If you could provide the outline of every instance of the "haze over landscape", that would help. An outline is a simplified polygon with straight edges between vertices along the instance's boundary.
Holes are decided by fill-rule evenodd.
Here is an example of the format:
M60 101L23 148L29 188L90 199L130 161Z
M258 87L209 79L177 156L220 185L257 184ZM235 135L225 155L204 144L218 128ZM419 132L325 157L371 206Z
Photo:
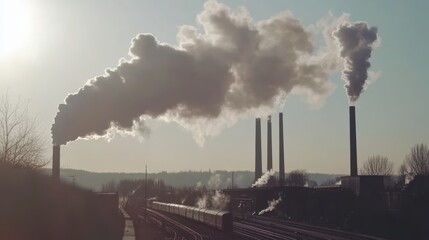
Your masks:
M0 0L0 239L56 240L60 239L149 240L163 239L228 240L331 240L335 239L374 240L429 240L429 127L427 64L429 33L427 29L429 1L310 1L206 0L202 1L96 0Z
M221 169L228 170L254 170L254 116L263 117L262 132L266 131L266 115L284 112L285 150L286 171L305 168L309 172L344 174L349 170L348 103L341 77L342 61L333 39L326 39L326 33L332 34L337 23L364 21L377 28L380 38L370 60L369 86L356 103L358 137L358 164L373 155L382 154L394 162L395 169L399 168L410 148L417 143L427 143L429 134L427 104L429 83L426 79L425 57L429 54L426 44L429 38L425 25L427 2L421 1L411 5L401 1L387 4L381 1L362 4L355 2L345 4L341 1L319 2L290 1L275 2L261 6L257 1L248 1L210 2L204 6L204 2L182 2L160 1L154 3L147 1L130 1L125 4L114 1L27 1L22 0L12 4L2 0L2 11L13 11L14 7L25 4L26 18L13 14L2 14L4 23L16 22L22 29L9 30L3 26L0 37L0 89L5 89L13 100L19 98L28 100L30 113L36 115L46 142L46 157L51 158L51 126L58 111L58 107L70 93L76 93L90 80L95 84L97 75L107 79L118 77L115 70L105 73L106 69L118 66L122 79L140 79L140 73L132 72L135 65L151 69L155 79L160 79L159 73L164 73L156 59L151 62L151 51L161 51L162 61L170 59L179 61L186 77L186 70L198 76L195 81L177 84L190 84L187 90L181 93L162 90L171 82L164 82L155 90L144 85L146 100L148 94L157 93L141 122L132 125L134 119L144 113L116 105L114 100L95 104L90 95L87 102L77 103L71 118L60 129L67 129L77 135L57 143L61 144L94 132L103 134L110 121L116 121L117 127L135 129L131 134L109 131L109 142L104 138L73 141L62 147L61 167L98 172L143 172L146 164L151 172ZM253 54L265 56L277 51L284 42L269 42L280 37L270 23L277 19L292 23L291 30L299 30L302 38L288 43L289 59L295 57L295 50L303 54L292 68L296 69L276 90L264 89L248 76L258 75ZM266 51L255 52L250 41L241 40L239 35L229 43L216 28L211 17L223 11L240 26L247 26L259 35L253 41L266 41ZM256 83L232 91L223 85L194 85L201 79L206 80L219 73L224 84L246 78L246 83ZM274 169L278 171L278 118L273 118L273 149ZM126 92L107 92L105 96L124 101L138 101L138 91L131 95ZM71 126L93 125L90 121L103 124L104 128L84 130L82 134ZM237 47L249 47L239 51L244 54L237 59L229 55ZM316 67L310 76L300 75L300 68L307 70ZM109 113L109 121L101 122L93 116L106 120L98 111ZM289 70L278 70L280 81ZM135 59L150 59L141 65ZM212 69L213 73L203 71L199 74L198 69ZM198 90L204 95L188 95ZM264 169L266 149L263 143ZM184 61L190 56L192 60L189 64ZM274 79L277 72L269 72ZM202 102L208 95L210 102ZM165 73L170 79L174 73ZM175 100L182 104L178 109ZM267 135L261 134L264 143ZM132 84L130 90L138 90ZM123 117L131 112L129 118Z

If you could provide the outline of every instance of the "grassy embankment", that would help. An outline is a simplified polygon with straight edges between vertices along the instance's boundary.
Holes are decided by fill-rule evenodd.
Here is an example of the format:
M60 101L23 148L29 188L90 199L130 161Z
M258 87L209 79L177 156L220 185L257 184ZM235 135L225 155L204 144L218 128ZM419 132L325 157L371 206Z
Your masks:
M33 170L18 169L2 166L0 166L0 239L30 240L46 240L53 239L57 240L66 239L78 239L82 240L87 239L101 239L105 240L112 239L121 239L123 228L123 220L117 211L107 211L98 204L94 193L90 191L66 184L53 181L49 176L45 176Z

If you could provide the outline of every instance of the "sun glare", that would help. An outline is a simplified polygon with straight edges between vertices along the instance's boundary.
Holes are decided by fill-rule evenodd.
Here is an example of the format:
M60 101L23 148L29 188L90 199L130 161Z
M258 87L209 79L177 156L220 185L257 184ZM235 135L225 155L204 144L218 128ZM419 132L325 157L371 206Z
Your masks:
M33 20L31 14L30 7L26 5L26 4L19 0L0 0L0 58L17 54L22 54L31 47L33 32Z

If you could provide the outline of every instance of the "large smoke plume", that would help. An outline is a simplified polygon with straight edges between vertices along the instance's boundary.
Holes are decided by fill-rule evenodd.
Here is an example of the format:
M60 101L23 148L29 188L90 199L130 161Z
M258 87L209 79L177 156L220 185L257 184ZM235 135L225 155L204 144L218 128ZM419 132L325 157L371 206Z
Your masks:
M81 138L105 136L112 130L135 133L139 129L145 129L144 119L161 118L167 121L175 121L193 132L197 140L201 143L205 136L217 133L218 129L230 125L241 116L265 109L272 112L284 97L293 90L304 92L312 99L322 99L333 90L327 76L336 67L329 60L328 54L318 51L312 41L312 35L291 13L286 12L262 21L254 22L245 10L234 11L215 1L208 1L197 18L201 28L190 26L182 26L178 33L178 47L159 42L152 34L140 34L133 39L129 54L129 59L122 59L117 66L106 70L105 74L90 80L77 92L67 96L64 103L60 105L52 128L53 144L60 145ZM341 30L336 34L340 40L349 33ZM344 46L342 55L349 56L348 45ZM359 40L366 32L358 33Z
M349 101L352 105L356 101L367 84L369 66L371 66L369 60L372 50L377 46L378 42L377 27L368 27L367 23L363 22L349 23L347 22L339 25L337 29L333 34L340 48L340 55L344 60L344 69L342 72L342 79L346 82L345 86Z

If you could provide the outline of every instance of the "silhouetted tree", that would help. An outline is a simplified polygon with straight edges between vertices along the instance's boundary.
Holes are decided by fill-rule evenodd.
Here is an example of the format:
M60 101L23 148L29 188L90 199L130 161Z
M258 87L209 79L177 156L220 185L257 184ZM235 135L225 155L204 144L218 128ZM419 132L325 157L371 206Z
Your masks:
M307 183L308 179L308 176L305 170L292 170L288 175L286 179L286 184L290 186L303 186Z
M361 176L362 175L377 175L388 176L393 174L393 162L389 161L387 157L376 155L377 156L372 156L368 158L368 159L363 165L360 171Z
M0 165L8 165L14 167L20 167L33 169L42 167L46 165L48 161L44 157L44 143L41 136L36 126L36 120L29 117L27 105L21 101L19 101L15 104L11 103L7 94L0 99Z
M427 145L423 144L415 144L417 145L413 146L409 154L407 155L405 160L403 164L400 169L401 173L405 175L410 177L421 176L429 176L429 149Z
M402 185L406 184L407 174L407 170L408 172L406 165L405 167L405 163L402 163L400 167L398 173L399 171L399 177L400 177L398 181L399 186L404 186Z
M317 187L318 185L318 183L314 180L310 180L306 183L308 183L308 187Z
M104 192L113 192L117 191L116 187L116 183L114 181L110 181L110 182L103 184L102 183L102 187L101 191Z

